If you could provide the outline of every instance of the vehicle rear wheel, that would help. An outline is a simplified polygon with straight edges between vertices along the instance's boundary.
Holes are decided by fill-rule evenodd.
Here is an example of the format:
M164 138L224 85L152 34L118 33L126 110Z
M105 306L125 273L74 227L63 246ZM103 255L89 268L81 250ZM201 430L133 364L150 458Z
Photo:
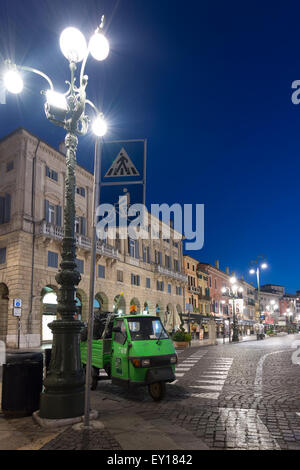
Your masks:
M150 395L154 401L159 401L163 399L165 395L166 391L166 387L165 382L156 382L148 385L148 390Z
M111 368L110 364L106 364L104 368L105 371L109 379L110 377L111 379Z
M93 366L92 369L92 377L91 390L96 390L98 382L99 370L99 369Z

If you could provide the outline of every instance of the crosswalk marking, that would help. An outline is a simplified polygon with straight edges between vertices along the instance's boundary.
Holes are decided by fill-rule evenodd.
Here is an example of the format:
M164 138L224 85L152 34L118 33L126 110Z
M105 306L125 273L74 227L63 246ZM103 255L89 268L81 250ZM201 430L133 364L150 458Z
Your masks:
M210 393L204 393L192 394L189 396L197 398L214 399L218 399L219 395L219 394L217 391L216 393L212 392Z
M185 359L176 366L175 376L179 378L184 376L186 372L190 371L193 366L197 364L200 359L207 353L206 349L205 351L197 352L193 354L189 357ZM173 382L173 384L175 383L177 382Z
M191 393L190 396L195 398L216 400L218 399L222 390L231 367L234 359L228 358L224 358L224 360L219 358L219 359L213 361L203 373L201 373L201 379L196 381L197 385L192 385L188 387L191 389L197 389L206 390L206 392L196 393Z
M224 384L225 382L225 380L221 379L216 380L212 380L208 379L209 380L198 380L195 382L204 383L220 384Z
M193 385L189 387L191 388L195 388L211 390L217 391L221 391L223 387L223 383L222 385Z

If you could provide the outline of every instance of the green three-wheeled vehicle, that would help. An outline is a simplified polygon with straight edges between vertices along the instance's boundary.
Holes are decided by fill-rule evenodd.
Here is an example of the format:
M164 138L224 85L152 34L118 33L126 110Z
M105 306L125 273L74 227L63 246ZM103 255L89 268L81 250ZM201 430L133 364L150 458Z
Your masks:
M175 368L177 361L177 356L172 342L163 326L159 317L148 315L119 315L111 313L106 316L104 328L100 339L93 339L92 348L92 389L95 389L100 378L99 373L100 369L104 369L113 383L128 387L135 386L148 386L149 393L156 402L164 397L166 388L165 383L175 381ZM87 341L81 341L81 357L83 364L86 364L87 354Z

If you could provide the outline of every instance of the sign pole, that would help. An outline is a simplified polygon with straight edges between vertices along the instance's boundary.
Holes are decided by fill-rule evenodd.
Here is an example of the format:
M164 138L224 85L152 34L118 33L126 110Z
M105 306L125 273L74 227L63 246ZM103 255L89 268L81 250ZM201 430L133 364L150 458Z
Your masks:
M86 370L85 393L84 427L89 427L90 421L90 395L91 381L92 359L93 324L94 322L94 302L95 280L96 258L97 239L96 228L97 219L96 216L96 210L99 203L99 185L100 169L101 147L101 142L99 138L95 141L94 170L94 177L93 200L92 225L92 242L91 255L90 276L89 299L88 337L88 344L87 353Z

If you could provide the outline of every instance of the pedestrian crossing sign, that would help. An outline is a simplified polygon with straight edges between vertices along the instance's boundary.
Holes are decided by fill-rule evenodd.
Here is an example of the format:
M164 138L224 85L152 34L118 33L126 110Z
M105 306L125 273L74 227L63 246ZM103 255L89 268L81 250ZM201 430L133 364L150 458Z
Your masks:
M104 141L101 147L100 193L100 204L107 203L117 205L120 196L126 195L128 199L128 206L136 203L145 204L146 165L146 139L141 140Z

